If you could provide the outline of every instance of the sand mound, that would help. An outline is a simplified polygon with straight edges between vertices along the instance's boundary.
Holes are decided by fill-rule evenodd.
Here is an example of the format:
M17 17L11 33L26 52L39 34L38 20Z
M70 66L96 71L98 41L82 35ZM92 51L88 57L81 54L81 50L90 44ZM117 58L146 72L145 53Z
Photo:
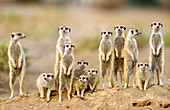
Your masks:
M63 100L60 104L58 101L58 93L55 94L55 96L51 96L51 101L48 105L46 102L46 99L41 100L39 99L39 95L40 94L36 93L25 95L25 97L21 98L17 96L10 100L6 98L4 99L0 99L0 109L18 109L16 110L23 109L38 109L36 110L44 109L42 110L51 109L136 109L170 109L170 92L168 89L156 85L151 87L147 90L145 91L141 91L136 88L131 88L131 87L125 90L122 90L118 88L108 89L102 90L104 91L99 91L92 93L86 92L85 97L83 100L78 98L73 98L70 100L67 99L67 96L66 91L63 91Z

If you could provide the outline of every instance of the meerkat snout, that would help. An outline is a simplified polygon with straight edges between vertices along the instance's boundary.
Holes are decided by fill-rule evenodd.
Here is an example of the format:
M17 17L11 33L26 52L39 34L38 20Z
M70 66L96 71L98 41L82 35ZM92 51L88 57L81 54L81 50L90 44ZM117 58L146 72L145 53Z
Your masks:
M88 81L88 76L84 75L81 75L79 81L83 81L84 82Z
M155 22L151 24L151 27L154 29L161 29L159 28L163 27L162 23L158 22Z

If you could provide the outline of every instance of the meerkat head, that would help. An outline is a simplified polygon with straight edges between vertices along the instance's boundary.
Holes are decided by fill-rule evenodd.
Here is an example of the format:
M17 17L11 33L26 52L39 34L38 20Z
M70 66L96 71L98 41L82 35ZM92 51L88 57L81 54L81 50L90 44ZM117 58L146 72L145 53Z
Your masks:
M43 79L47 81L52 80L53 80L54 76L52 73L44 73L43 75Z
M20 32L13 32L11 35L11 40L17 41L21 39L26 38L26 36Z
M108 30L105 30L101 32L101 34L104 40L105 39L110 39L113 33L112 32Z
M79 77L79 81L86 82L88 81L88 76L84 75L80 75Z
M151 26L155 31L159 31L163 26L163 24L159 22L153 22L151 25Z
M73 52L73 51L75 48L75 46L71 43L67 43L64 47L65 51L68 52Z
M119 36L120 34L121 36L122 32L123 34L126 29L126 27L122 25L116 25L114 28L114 29Z
M149 64L147 63L139 63L138 66L139 69L143 71L147 68L149 68Z
M98 70L93 68L91 68L88 70L88 74L93 75L97 75L98 74Z
M88 62L84 60L79 61L77 62L78 66L82 67L83 68L87 67L88 66Z
M128 28L127 34L127 38L130 37L130 38L136 36L140 34L141 34L143 33L137 30L138 29L131 28L129 30Z
M71 31L71 29L69 27L65 26L60 26L58 29L60 35L63 36L68 36Z

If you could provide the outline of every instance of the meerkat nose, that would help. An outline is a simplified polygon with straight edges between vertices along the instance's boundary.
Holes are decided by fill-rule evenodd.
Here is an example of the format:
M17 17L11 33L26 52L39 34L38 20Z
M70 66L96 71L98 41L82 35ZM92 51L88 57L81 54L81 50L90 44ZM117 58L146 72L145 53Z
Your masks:
M71 48L68 49L71 50Z
M65 32L65 30L62 31Z
M120 31L120 29L117 30Z
M159 26L156 27L159 28Z

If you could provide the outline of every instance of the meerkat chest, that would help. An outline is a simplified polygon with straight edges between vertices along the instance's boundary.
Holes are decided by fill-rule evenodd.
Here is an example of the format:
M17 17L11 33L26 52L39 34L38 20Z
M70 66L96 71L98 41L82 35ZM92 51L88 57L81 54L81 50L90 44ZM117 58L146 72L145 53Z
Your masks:
M115 46L119 49L117 50L122 50L124 46L125 40L125 38L123 37L116 37L114 43L115 41Z
M154 46L158 46L161 41L162 38L160 34L153 34L152 37L152 42Z
M79 88L82 89L86 88L87 86L87 82L81 82Z
M16 61L18 59L21 54L21 47L19 45L15 44L10 47L11 51L11 55Z
M64 65L69 66L72 64L73 60L73 56L71 55L64 55L62 59L62 63L64 63Z
M132 52L135 52L137 48L136 40L134 39L132 39L129 44L129 48L130 47Z
M104 53L108 53L110 50L111 47L112 49L112 45L111 41L103 41L101 45L101 49Z
M52 86L52 80L48 80L50 81L43 81L42 86L43 84L43 87L47 88Z
M140 79L143 81L145 81L148 76L147 77L147 72L145 71L141 71L140 75Z

